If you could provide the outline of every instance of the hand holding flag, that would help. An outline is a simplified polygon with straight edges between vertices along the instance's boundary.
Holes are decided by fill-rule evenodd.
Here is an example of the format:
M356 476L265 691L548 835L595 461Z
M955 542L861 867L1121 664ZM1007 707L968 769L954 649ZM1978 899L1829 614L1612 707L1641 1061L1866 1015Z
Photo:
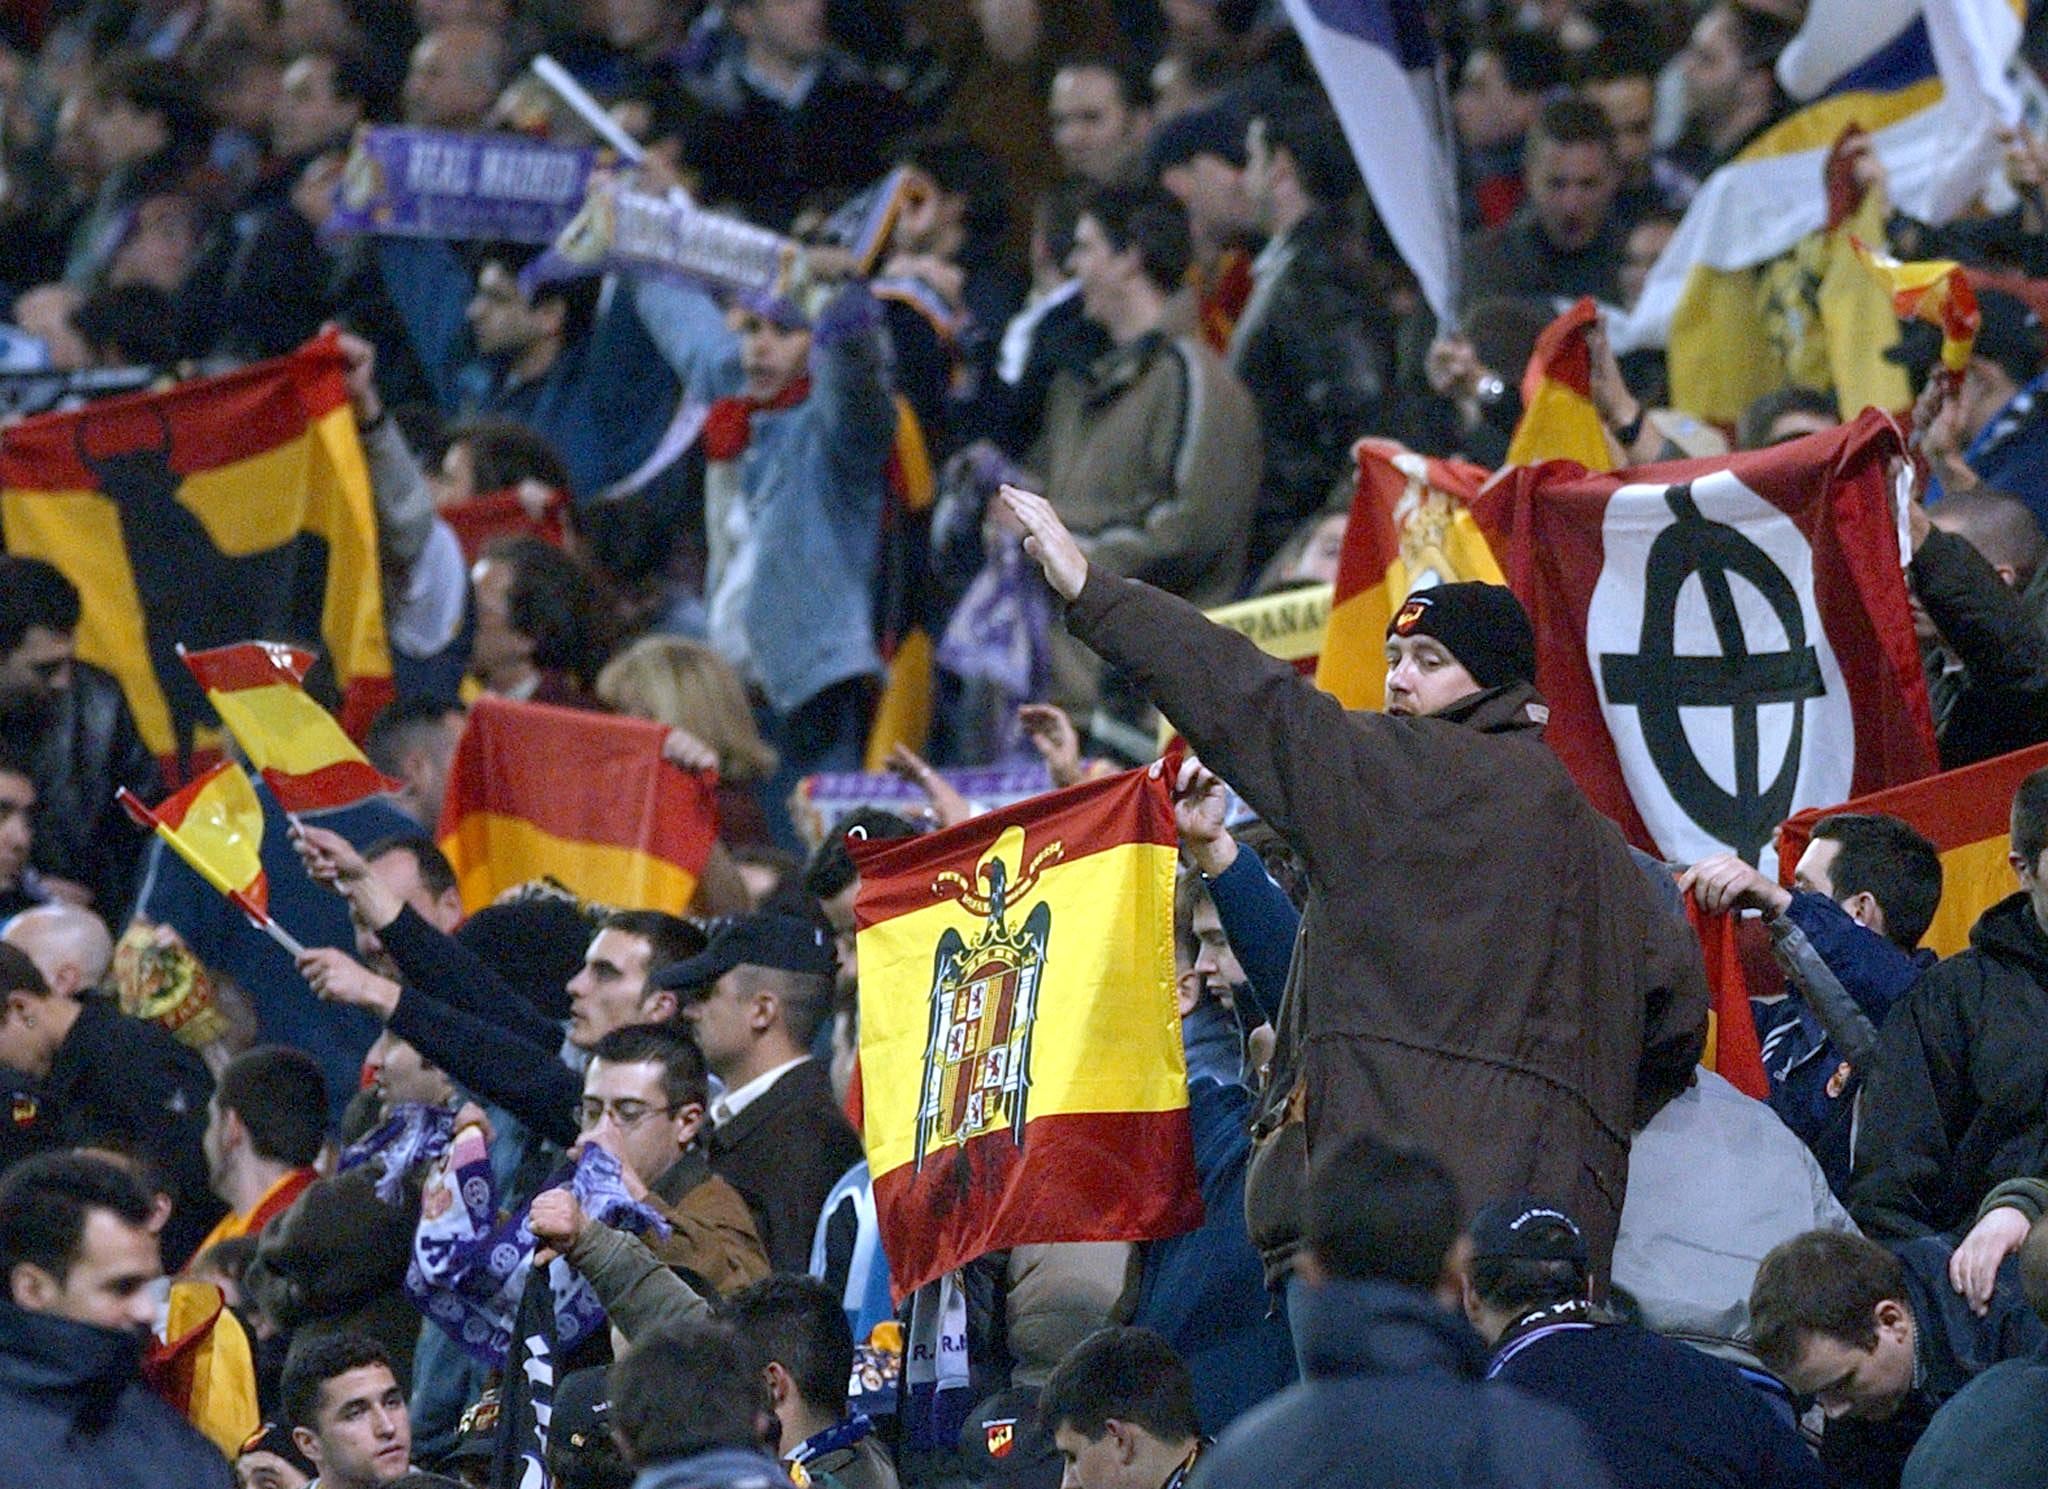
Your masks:
M117 791L117 801L135 822L151 829L206 881L296 959L305 948L271 918L267 908L268 885L260 856L264 828L262 807L246 774L230 760L205 772L152 810L124 786Z

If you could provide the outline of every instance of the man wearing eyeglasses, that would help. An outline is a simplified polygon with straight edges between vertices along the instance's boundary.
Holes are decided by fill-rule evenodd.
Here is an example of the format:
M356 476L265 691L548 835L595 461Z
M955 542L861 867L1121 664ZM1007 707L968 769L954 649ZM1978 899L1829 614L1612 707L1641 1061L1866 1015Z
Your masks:
M613 1030L593 1045L578 1113L579 1145L600 1145L620 1161L627 1191L660 1211L673 1227L671 1237L647 1242L657 1260L690 1273L710 1291L726 1294L768 1274L769 1262L745 1201L731 1185L711 1172L701 1140L707 1129L708 1080L703 1055L689 1034L672 1026L641 1024ZM533 1202L528 1224L538 1240L561 1251L605 1295L605 1275L631 1238L587 1218L567 1187L542 1192Z
M130 909L145 835L131 824L115 803L116 788L125 786L147 802L163 794L157 762L140 738L119 685L111 674L76 660L75 639L81 616L80 592L54 566L35 559L0 554L0 745L22 756L41 806L34 862L48 887L68 898L89 899L102 918L118 924Z

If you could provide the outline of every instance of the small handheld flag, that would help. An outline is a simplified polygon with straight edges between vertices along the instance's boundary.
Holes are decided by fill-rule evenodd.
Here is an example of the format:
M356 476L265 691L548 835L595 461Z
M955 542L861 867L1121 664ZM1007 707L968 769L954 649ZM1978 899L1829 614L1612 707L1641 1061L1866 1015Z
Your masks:
M1856 239L1852 245L1858 258L1890 289L1895 312L1901 319L1916 319L1936 326L1942 334L1941 359L1944 368L1953 377L1959 377L1968 365L1981 322L1977 299L1960 264L1950 260L1903 262Z
M152 810L125 787L116 792L118 801L133 820L160 836L190 867L296 958L305 948L271 918L267 908L268 886L260 855L264 829L262 807L246 774L230 760L205 772Z
M334 718L305 692L303 682L315 659L308 651L276 643L246 642L216 649L179 653L220 717L264 779L287 814L343 806L373 795L399 789L400 783L376 771Z

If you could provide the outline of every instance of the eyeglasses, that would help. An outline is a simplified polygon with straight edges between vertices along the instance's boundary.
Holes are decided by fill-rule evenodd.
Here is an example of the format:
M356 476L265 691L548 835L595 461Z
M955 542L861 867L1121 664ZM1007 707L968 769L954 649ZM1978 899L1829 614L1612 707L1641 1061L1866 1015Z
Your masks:
M597 1127L609 1113L615 1127L621 1130L630 1130L652 1116L673 1114L676 1109L673 1105L657 1107L635 1099L622 1099L609 1101L596 1097L587 1097L580 1102L578 1109L579 1130L588 1131Z

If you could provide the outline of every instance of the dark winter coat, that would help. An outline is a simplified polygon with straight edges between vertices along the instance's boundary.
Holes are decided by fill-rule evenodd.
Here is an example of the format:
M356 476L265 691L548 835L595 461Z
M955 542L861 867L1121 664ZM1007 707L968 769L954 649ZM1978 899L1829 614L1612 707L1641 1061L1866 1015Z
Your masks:
M1618 830L1589 803L1541 737L1547 710L1527 685L1484 691L1431 718L1349 713L1292 668L1175 598L1094 568L1066 620L1074 634L1137 681L1212 769L1301 854L1312 884L1287 985L1264 1128L1284 1134L1279 1118L1299 1086L1306 1154L1364 1131L1426 1143L1472 1199L1526 1191L1555 1197L1585 1225L1598 1272L1605 1275L1625 1193L1630 1133L1689 1083L1704 1040L1708 995L1697 941L1656 902ZM1253 1160L1246 1197L1252 1236L1272 1261L1296 1244L1301 1162L1276 1141Z
M1985 912L1971 931L1971 947L1933 968L1886 1019L1864 1091L1849 1202L1860 1228L1878 1238L1905 1238L1935 1233L1962 1234L1989 1189L2010 1178L2048 1173L2048 942L2024 893L2015 893Z
M814 1232L827 1195L842 1175L864 1158L861 1142L835 1100L826 1069L811 1059L789 1070L731 1120L713 1131L711 1142L711 1167L746 1199L774 1270L802 1273L808 1269Z
M145 1385L140 1374L141 1344L136 1336L35 1313L0 1300L0 1489L227 1489L234 1482L231 1468L221 1453Z

